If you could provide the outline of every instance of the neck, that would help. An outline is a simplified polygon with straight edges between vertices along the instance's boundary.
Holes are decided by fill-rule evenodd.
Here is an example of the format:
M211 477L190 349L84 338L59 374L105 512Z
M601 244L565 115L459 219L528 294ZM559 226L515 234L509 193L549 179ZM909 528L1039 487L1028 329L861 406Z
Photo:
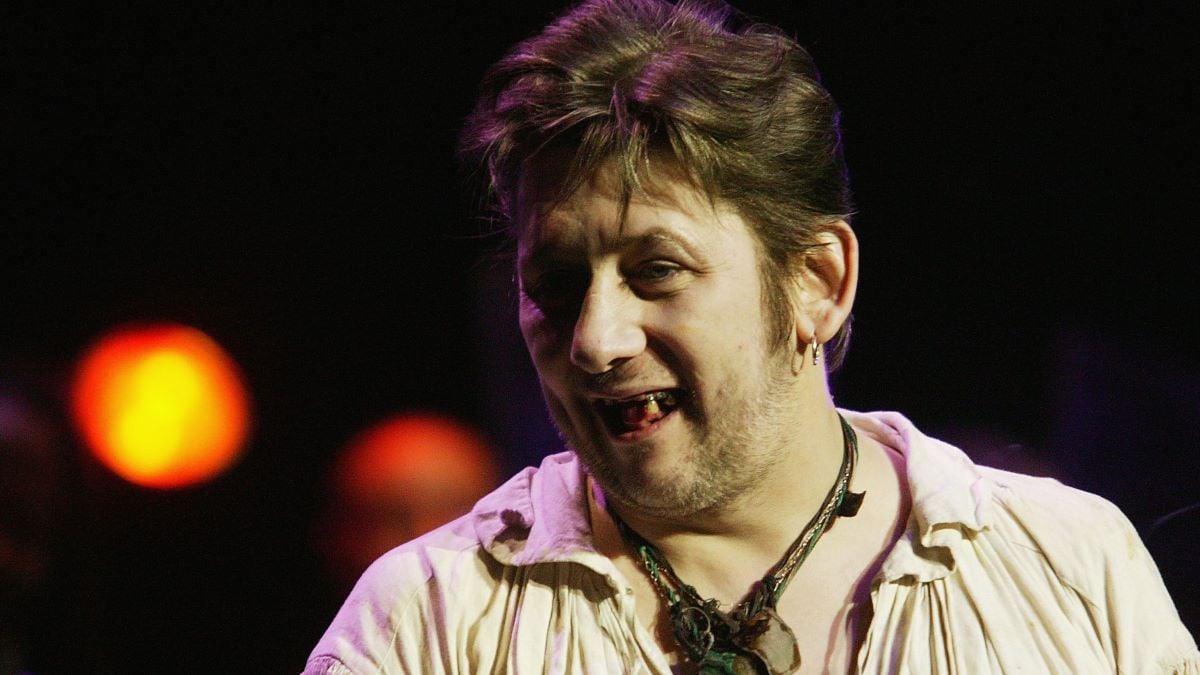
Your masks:
M821 506L836 480L843 456L843 435L836 411L827 397L825 406L808 408L812 412L804 422L797 421L779 448L777 465L753 490L740 495L735 501L697 513L676 517L648 514L631 505L612 503L607 505L633 530L662 553L682 579L693 585L706 597L715 597L724 604L737 602L784 554ZM729 565L730 560L740 561L738 565ZM597 490L598 499L604 496Z

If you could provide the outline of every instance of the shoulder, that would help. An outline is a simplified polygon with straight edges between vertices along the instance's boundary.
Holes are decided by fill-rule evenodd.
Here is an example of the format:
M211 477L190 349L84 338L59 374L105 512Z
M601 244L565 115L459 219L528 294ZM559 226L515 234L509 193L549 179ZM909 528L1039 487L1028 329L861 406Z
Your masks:
M577 461L568 454L547 456L539 469L527 468L477 503L470 513L381 556L362 575L309 658L311 673L444 672L448 663L468 663L486 671L497 653L470 645L472 634L500 632L515 606L522 604L531 584L548 583L542 578L555 563L578 563L591 574L607 569L590 546L590 523L579 505L585 502Z
M987 467L978 467L981 478L989 484L990 530L1016 544L1036 549L1059 577L1089 599L1098 601L1104 594L1104 588L1114 570L1132 566L1154 566L1134 526L1118 507L1104 497L1065 485L1055 479L1023 475Z
M991 485L990 491L998 529L1004 530L1003 520L1018 525L1064 573L1078 572L1072 576L1082 577L1088 573L1107 574L1131 566L1145 566L1157 569L1136 527L1119 507L1102 496L1068 486L1052 478L1036 477L980 466L978 471Z
M1096 537L1098 527L1103 532L1136 535L1133 525L1117 506L1102 496L1069 486L1053 478L1032 476L984 466L976 466L980 476L989 483L991 499L998 509L999 514L1007 514L1030 526L1075 539L1072 534L1091 534L1090 543L1114 543L1110 537Z
M420 666L428 657L417 645L431 647L445 639L445 627L433 620L437 614L463 606L456 598L488 597L498 584L495 561L491 560L475 537L469 515L455 521L390 551L377 560L364 572L311 654L307 673L337 674L348 673L401 672Z
M363 574L350 595L350 599L361 597L375 604L402 610L420 601L428 592L428 588L448 576L453 576L464 581L469 573L472 581L489 581L491 576L487 570L489 557L476 536L472 516L468 514L410 542L393 549L374 562Z
M1119 508L1105 498L1065 485L1054 479L1024 475L977 465L961 450L923 434L898 413L852 414L852 422L872 438L901 452L906 463L912 507L907 534L900 539L884 564L884 580L898 582L906 577L970 599L970 606L987 611L982 625L1005 628L992 636L1037 649L1041 638L1025 629L1036 624L1055 637L1055 648L1072 653L1090 652L1122 673L1171 672L1200 668L1196 645L1184 627L1155 564L1132 523ZM890 586L900 598L917 585L896 583Z
M1200 669L1200 657L1193 639L1182 622L1155 563L1134 525L1118 507L1103 497L1064 485L1053 479L1027 476L980 466L981 475L993 484L992 499L996 509L991 530L1015 546L1024 546L1041 559L1057 580L1085 605L1098 635L1107 636L1111 658L1122 672L1192 672Z

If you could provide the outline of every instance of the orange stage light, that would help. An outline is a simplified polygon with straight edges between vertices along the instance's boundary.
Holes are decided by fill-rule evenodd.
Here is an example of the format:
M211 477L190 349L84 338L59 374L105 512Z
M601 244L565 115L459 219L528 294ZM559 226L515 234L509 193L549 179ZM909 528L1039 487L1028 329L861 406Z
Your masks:
M236 365L217 343L199 330L174 323L122 327L97 340L82 357L72 390L73 418L89 448L111 470L135 484L162 489L182 487L206 481L229 467L240 454L247 436L249 417L247 394Z

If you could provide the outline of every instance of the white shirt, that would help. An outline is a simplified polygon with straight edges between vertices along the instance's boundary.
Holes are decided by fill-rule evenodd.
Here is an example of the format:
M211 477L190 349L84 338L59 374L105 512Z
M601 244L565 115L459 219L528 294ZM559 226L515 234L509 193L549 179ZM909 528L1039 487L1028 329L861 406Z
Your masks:
M886 559L872 589L873 616L856 664L860 673L1200 673L1200 652L1180 620L1154 564L1132 525L1112 503L1053 481L976 466L961 451L920 433L901 414L841 412L859 431L904 454L913 502L908 527ZM583 467L571 452L547 456L540 468L524 470L477 504L470 514L385 554L366 571L310 656L304 675L363 675L379 673L671 673L666 656L635 616L633 590L610 560L593 549Z

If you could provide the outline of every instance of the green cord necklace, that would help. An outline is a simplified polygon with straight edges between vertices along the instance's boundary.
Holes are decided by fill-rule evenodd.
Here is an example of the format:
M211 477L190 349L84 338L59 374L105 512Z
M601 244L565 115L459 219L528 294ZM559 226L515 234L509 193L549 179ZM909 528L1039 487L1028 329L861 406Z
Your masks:
M698 665L701 675L757 673L774 675L793 672L800 667L801 660L795 636L776 612L776 606L791 579L836 516L852 517L857 513L865 493L851 493L848 488L858 457L857 436L846 420L839 415L844 440L843 459L837 478L821 506L784 555L756 585L751 595L727 613L720 612L717 599L704 599L689 585L680 580L662 553L628 526L610 509L611 514L622 536L637 552L650 578L667 605L675 638L689 660Z

